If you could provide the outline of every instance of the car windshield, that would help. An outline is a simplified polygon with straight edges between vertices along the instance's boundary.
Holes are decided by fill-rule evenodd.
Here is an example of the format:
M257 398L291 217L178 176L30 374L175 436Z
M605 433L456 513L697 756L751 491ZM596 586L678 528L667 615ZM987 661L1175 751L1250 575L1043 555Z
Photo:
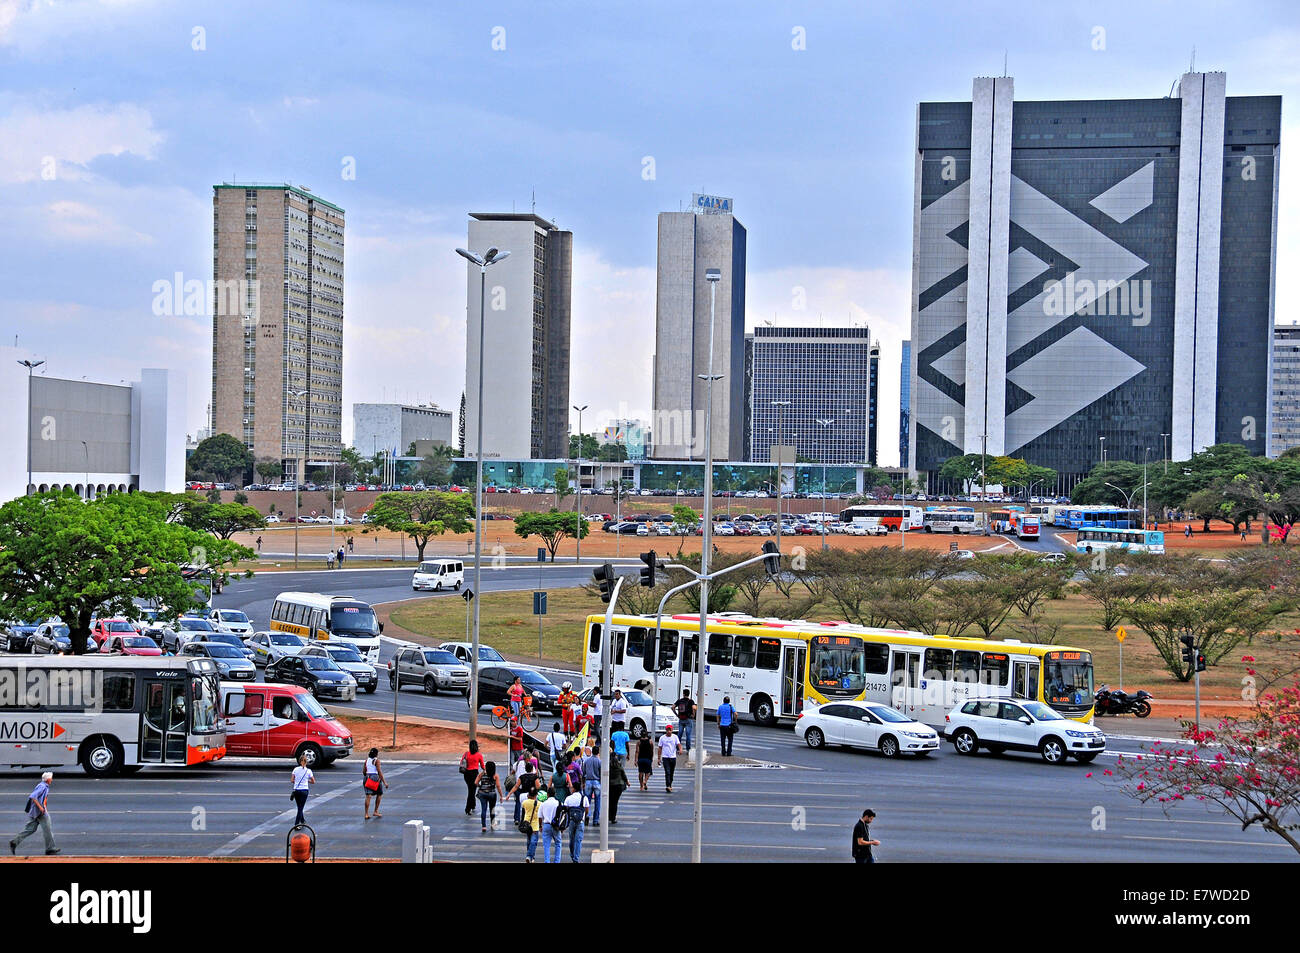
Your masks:
M889 723L909 723L911 720L901 713L893 709L886 706L869 706L867 710L884 722Z
M66 625L56 625L51 628L51 633L54 637L67 639L70 638L70 628Z
M242 612L235 610L221 610L221 621L245 623L249 622L247 615Z
M135 631L134 626L128 622L122 621L109 623L108 630L111 632L130 632Z
M276 634L269 637L272 644L280 646L301 646L306 643L300 637L290 634Z
M519 676L522 684L543 687L555 687L547 679L538 673L530 671L517 672Z
M188 631L192 631L215 632L214 628L206 619L186 618L181 618L178 623L182 629Z
M459 664L459 660L450 652L439 650L426 650L424 653L425 660L430 664L439 665L455 665Z
M124 646L134 648L157 648L157 645L152 638L141 636L135 636L133 637L124 637L122 641Z
M243 658L242 653L232 646L220 643L209 643L207 646L207 653L209 657L214 658L226 659L233 658Z
M332 646L327 649L329 656L337 662L346 663L360 663L362 660L354 648L348 646Z
M479 657L480 661L488 661L503 662L506 660L496 650L490 647L481 645L479 649Z
M300 695L296 697L295 702L302 711L310 717L315 718L327 718L329 715L320 703L312 695Z
M1023 707L1036 719L1043 721L1064 720L1064 716L1043 703L1035 701L1022 702Z
M645 707L652 705L651 697L646 693L641 691L633 690L624 692L624 697L630 706Z
M242 647L242 641L238 636L228 633L215 633L207 640L211 642L218 642L238 647Z
M359 604L358 605L336 606L331 610L331 629L332 633L366 637L379 635L378 622L373 609L369 605Z
M338 666L330 659L317 656L309 656L304 658L304 664L307 670L314 671L339 671Z

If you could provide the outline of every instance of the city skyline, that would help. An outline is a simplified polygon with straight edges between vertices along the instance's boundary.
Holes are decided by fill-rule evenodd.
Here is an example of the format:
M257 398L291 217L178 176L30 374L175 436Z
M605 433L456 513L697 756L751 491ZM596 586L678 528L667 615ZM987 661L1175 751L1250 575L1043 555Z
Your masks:
M189 369L188 429L198 431L208 414L211 317L156 306L158 281L207 281L212 275L209 188L223 180L283 180L308 186L349 211L343 404L421 399L456 408L464 380L464 263L453 255L471 208L532 210L580 236L574 250L572 403L649 418L657 212L686 206L693 191L735 196L749 232L745 327L772 319L798 324L868 322L883 345L879 427L897 428L900 343L908 334L913 124L917 102L963 100L973 75L1014 74L1019 99L1164 97L1197 46L1196 68L1229 73L1229 95L1282 95L1284 140L1295 131L1294 15L1280 3L1222 23L1208 4L1182 7L1178 18L1115 4L1088 11L957 11L941 25L909 23L903 14L838 6L810 13L760 10L741 21L670 5L657 23L617 9L591 22L508 4L487 14L455 12L444 20L389 4L374 21L338 3L313 7L322 26L351 40L336 51L346 82L315 65L284 64L268 53L273 41L242 32L251 4L181 12L153 2L42 4L8 2L0 19L0 60L10 67L11 91L0 99L0 129L16 146L0 165L7 187L0 206L13 226L1 240L14 276L1 293L6 338L46 357L48 374L127 377L144 362ZM1296 192L1282 187L1279 214L1277 316L1295 311ZM522 80L557 63L555 49L577 21L591 36L534 90ZM511 93L484 100L463 78L492 69ZM262 22L289 24L307 8L292 4L256 14ZM601 370L611 340L625 357L616 376ZM378 55L389 67L381 77L357 67ZM856 49L868 35L876 51L864 69ZM710 135L698 136L699 108L709 109ZM598 89L575 77L608 72ZM881 464L896 462L890 440L881 447ZM677 15L691 24L681 43ZM1294 159L1282 149L1282 176Z

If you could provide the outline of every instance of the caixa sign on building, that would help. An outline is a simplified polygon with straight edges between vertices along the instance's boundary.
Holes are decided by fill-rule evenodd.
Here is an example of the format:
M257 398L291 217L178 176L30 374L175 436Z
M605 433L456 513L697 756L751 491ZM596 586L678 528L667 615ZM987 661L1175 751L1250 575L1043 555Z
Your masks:
M692 210L698 214L734 214L733 198L694 193L692 200Z

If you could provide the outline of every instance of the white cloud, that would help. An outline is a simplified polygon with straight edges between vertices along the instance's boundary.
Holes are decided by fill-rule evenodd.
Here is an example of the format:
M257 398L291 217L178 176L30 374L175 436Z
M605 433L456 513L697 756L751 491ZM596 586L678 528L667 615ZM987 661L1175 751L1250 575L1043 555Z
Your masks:
M121 103L108 105L84 105L72 109L39 111L28 108L18 108L0 117L0 140L7 144L0 156L0 182L12 184L42 180L79 179L87 177L86 167L98 157L129 154L148 159L156 159L156 150L165 137L155 129L149 111L133 104Z

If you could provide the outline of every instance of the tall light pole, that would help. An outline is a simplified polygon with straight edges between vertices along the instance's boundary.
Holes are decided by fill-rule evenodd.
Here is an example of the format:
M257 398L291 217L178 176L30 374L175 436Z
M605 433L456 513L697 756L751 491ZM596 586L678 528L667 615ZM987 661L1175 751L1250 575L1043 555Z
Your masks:
M821 520L822 551L828 551L828 545L826 539L826 528L825 509L827 494L827 485L826 474L827 470L826 457L828 449L826 445L829 431L829 426L834 423L834 418L817 418L816 423L823 427L823 446L822 450L823 462L823 478L821 495L823 508L823 516Z
M1131 493L1127 493L1120 487L1112 483L1106 482L1104 485L1117 490L1125 499L1125 506L1128 512L1132 512L1132 508L1131 499L1136 490ZM1145 496L1146 482L1142 487ZM1125 522L1129 522L1127 519Z
M780 541L780 528L782 517L783 455L782 451L784 436L783 422L784 408L792 403L788 400L770 401L771 406L777 407L778 420L776 434L777 456L776 481L777 507L777 534L776 541L779 549Z
M88 452L88 445L86 440L79 441L83 447L85 468L84 474L85 500L90 501L90 488L88 476L88 467L89 463Z
M575 478L579 520L578 524L575 529L576 533L576 544L577 548L576 562L580 563L581 559L582 517L582 493L581 476L583 431L582 426L582 414L590 405L575 406L572 408L578 412L578 437L577 464Z
M486 271L489 266L500 262L509 256L509 251L500 252L496 247L491 247L481 256L459 247L455 252L480 268L480 316L478 362L478 395L477 420L475 544L474 582L472 599L474 606L472 636L469 733L469 740L476 740L478 715L479 687L478 681L479 663L482 544L482 529L483 423L485 312L485 287Z
M295 570L299 568L299 503L302 483L303 455L300 449L295 459L294 496L294 564ZM308 391L293 391L289 394L291 406L295 406L308 395ZM304 426L304 446L306 442L306 435Z
M1144 479L1143 488L1143 530L1145 531L1148 527L1147 490L1148 483L1147 476L1148 461L1150 448L1144 448L1144 456L1143 475Z
M1164 467L1164 474L1167 475L1168 465L1168 449L1167 442L1170 435L1169 433L1162 433L1162 455Z
M1105 443L1106 437L1102 434L1099 438L1100 442L1100 462L1103 466L1106 460L1105 451Z
M696 717L695 736L697 740L694 779L694 809L692 855L692 863L701 863L703 819L703 765L705 756L704 731L704 692L709 584L708 576L712 541L712 469L711 424L713 382L723 375L713 375L713 365L716 288L722 274L718 268L708 268L705 276L710 288L710 321L708 373L700 376L706 383L705 455L703 543L702 547L699 627L696 657Z
M27 486L23 495L29 495L32 491L31 429L32 374L34 369L43 365L44 361L32 361L23 359L16 362L28 369L28 377L29 381L27 409Z

